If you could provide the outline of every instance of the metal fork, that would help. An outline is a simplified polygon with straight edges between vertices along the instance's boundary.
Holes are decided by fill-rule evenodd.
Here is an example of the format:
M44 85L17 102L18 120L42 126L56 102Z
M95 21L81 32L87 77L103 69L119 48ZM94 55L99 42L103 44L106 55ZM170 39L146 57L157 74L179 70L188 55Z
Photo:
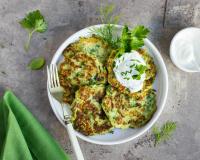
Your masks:
M63 120L66 126L71 143L76 156L77 160L84 160L84 158L79 144L76 136L72 125L70 121L70 115L67 111L67 107L63 102L62 98L63 98L64 89L63 88L60 84L59 79L58 72L57 68L55 64L51 64L49 68L47 65L47 78L48 88L51 94L56 100L60 102L62 108L63 114Z

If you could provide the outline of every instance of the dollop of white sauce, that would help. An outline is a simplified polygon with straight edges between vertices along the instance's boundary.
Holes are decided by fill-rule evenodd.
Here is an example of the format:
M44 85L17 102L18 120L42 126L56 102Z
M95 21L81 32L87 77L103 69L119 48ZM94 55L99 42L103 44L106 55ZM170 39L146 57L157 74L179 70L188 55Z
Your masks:
M145 73L141 74L141 75L140 79L136 79L132 78L133 76L138 74L138 72L134 66L138 65L142 65L146 66L146 64L144 60L140 54L136 51L133 51L129 53L125 53L120 57L116 59L115 60L115 66L113 69L114 72L117 80L124 86L129 89L131 93L140 91L143 87L143 83L145 80Z

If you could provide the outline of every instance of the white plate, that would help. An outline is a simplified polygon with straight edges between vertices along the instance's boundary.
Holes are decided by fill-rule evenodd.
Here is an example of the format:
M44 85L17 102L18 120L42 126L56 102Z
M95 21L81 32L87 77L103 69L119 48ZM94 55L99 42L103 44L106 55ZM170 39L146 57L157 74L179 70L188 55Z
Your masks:
M156 79L154 83L154 88L156 89L157 93L157 110L150 121L143 127L139 129L129 129L123 130L119 129L115 129L113 135L112 133L108 133L104 135L92 136L85 136L79 132L75 132L78 137L88 142L104 145L111 145L124 143L134 139L140 136L145 133L148 129L150 129L159 117L164 107L166 101L168 90L168 77L166 67L160 53L159 52L155 46L147 39L145 39L145 46L148 50L151 56L152 56L157 67L157 74ZM83 37L90 36L90 32L88 27L77 32L65 40L63 43L58 49L53 57L51 63L55 64L56 63L58 64L63 58L62 53L67 46L75 41L79 39L79 37ZM48 97L52 108L56 116L60 122L64 125L62 119L62 111L60 107L58 102L51 96L49 92L48 93ZM93 27L100 27L103 25L96 25L94 26L90 26ZM120 29L123 27L118 25L116 26Z

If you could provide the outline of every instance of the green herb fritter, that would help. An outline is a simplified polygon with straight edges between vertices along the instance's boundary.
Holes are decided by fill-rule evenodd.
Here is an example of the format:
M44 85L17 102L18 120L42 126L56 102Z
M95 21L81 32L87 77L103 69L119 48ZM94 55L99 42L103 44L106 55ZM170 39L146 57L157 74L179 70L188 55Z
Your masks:
M93 84L99 84L106 83L107 79L107 72L105 68L103 66L94 56L86 54L83 52L78 52L76 53L71 53L68 55L66 56L65 54L65 61L61 63L60 68L60 74L67 79L67 80L71 85L78 86Z
M101 101L105 94L105 86L103 85L92 85L90 86L84 86L80 87L78 91L76 93L75 98L72 104L72 118L71 118L74 128L78 131L85 135L89 136L99 134L103 134L111 131L112 127L112 126L105 114L103 110L102 111Z
M60 84L64 89L63 100L64 103L71 104L73 102L75 94L75 92L77 89L77 87L76 86L72 86L69 82L66 77L59 72L59 76Z
M69 45L65 51L68 52L75 52L73 53L80 52L84 52L86 54L92 55L96 57L102 64L106 63L106 61L110 53L111 49L108 44L103 41L102 39L97 37L93 35L94 36L88 37L82 37L77 41ZM65 56L65 53L64 54Z
M106 91L106 96L103 98L102 103L103 110L104 110L113 127L120 128L137 128L141 127L147 123L149 121L153 114L156 110L156 95L154 90L152 89L148 91L147 95L140 100L135 100L137 99L133 97L119 92L115 89L113 87L109 86Z

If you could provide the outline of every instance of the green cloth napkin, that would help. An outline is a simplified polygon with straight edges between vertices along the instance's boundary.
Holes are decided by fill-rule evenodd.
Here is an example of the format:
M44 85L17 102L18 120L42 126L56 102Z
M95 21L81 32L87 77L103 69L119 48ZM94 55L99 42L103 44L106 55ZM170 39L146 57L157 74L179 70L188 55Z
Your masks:
M54 139L49 134L42 126L33 116L20 101L11 91L6 91L4 95L0 101L0 160L69 160L69 158Z

